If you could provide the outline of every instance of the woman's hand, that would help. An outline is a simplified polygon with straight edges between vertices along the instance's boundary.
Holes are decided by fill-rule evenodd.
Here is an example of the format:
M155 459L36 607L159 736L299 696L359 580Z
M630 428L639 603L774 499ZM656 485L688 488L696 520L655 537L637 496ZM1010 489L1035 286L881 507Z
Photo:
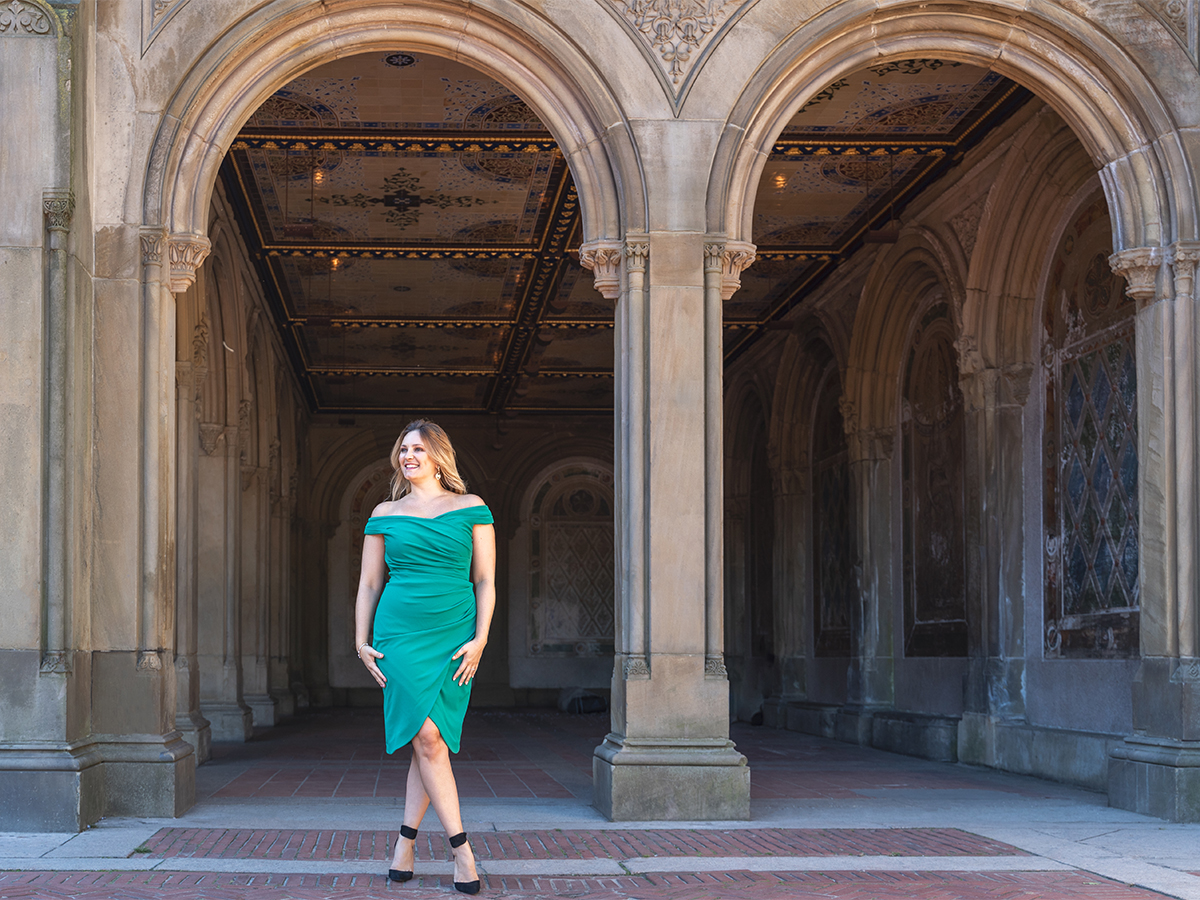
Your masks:
M463 658L453 678L462 686L470 683L477 671L486 642L476 638L463 645L454 655L452 659Z
M384 658L384 654L376 650L368 644L362 644L359 649L358 656L380 687L386 686L386 678L376 664L375 660Z

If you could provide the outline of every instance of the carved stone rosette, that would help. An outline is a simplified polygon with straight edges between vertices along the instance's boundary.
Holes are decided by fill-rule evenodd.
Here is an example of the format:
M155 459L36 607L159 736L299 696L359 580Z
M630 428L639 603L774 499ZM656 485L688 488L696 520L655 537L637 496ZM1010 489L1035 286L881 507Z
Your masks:
M579 254L580 263L584 268L592 270L596 289L608 300L613 301L619 299L621 286L620 268L623 256L621 243L609 241L597 241L588 243L581 247Z
M706 677L719 677L724 678L728 676L726 667L721 656L706 656L705 661L704 673Z
M1109 262L1114 272L1125 278L1127 283L1126 290L1127 295L1136 301L1140 307L1151 303L1156 299L1157 289L1157 275L1165 259L1161 248L1146 247L1119 251L1109 256Z
M163 668L162 659L157 651L149 650L139 651L136 666L136 671L161 671Z
M170 265L170 287L173 294L185 291L194 283L196 271L210 252L211 245L208 239L202 235L192 234L171 234L167 242Z

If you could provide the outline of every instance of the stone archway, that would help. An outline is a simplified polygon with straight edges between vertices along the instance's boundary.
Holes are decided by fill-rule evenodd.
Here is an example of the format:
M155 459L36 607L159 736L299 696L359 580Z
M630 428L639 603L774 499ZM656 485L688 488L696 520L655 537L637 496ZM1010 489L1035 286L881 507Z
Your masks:
M1114 223L1114 248L1162 247L1177 239L1196 239L1196 186L1185 159L1181 137L1161 96L1127 51L1086 20L1060 8L1039 13L992 8L957 1L935 9L907 4L881 10L865 0L856 0L825 11L804 24L774 49L736 102L715 156L707 198L708 229L750 242L755 192L773 142L786 123L815 93L847 73L869 64L930 52L949 59L988 67L1030 88L1055 108L1082 142L1102 176Z
M643 182L623 112L584 53L558 27L511 0L496 0L485 9L464 0L430 0L401 7L378 0L359 0L317 5L296 0L274 0L231 25L205 49L168 96L148 155L142 192L141 359L142 438L139 465L143 490L139 540L141 580L138 607L138 670L162 673L175 630L176 448L175 372L177 319L176 295L188 290L212 246L208 229L218 170L239 128L268 96L295 77L326 62L354 53L401 48L462 61L506 84L536 112L562 150L578 191L583 241L618 241L626 231L644 229L645 200L636 194ZM328 655L318 646L314 658L319 666Z

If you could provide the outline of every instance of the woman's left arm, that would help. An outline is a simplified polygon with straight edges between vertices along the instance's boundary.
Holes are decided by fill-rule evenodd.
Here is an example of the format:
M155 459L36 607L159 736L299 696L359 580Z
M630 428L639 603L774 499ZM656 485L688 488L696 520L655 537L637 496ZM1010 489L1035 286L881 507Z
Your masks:
M494 525L480 525L473 526L473 544L471 574L476 600L476 631L475 638L462 646L453 657L462 660L453 678L461 684L468 684L476 674L483 651L486 645L496 601L495 588L495 562L496 554Z

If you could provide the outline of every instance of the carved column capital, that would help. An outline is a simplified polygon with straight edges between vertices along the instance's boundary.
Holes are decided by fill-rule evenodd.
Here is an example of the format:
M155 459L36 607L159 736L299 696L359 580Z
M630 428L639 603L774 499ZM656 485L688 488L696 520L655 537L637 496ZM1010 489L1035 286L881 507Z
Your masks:
M968 376L982 370L986 366L974 335L965 333L958 335L953 344L958 360L960 375Z
M1108 258L1113 271L1125 278L1127 283L1126 290L1127 295L1136 301L1140 307L1155 301L1157 294L1157 277L1164 260L1163 249L1154 247L1124 249L1113 254Z
M725 242L706 242L704 246L704 266L706 272L714 273L719 271L721 275L721 299L726 302L741 287L740 274L756 260L756 244L739 241L727 241Z
M70 190L60 189L52 189L43 192L42 208L47 230L65 232L69 230L75 206L75 199L73 194Z
M1002 371L1003 380L1007 395L1001 399L1006 402L1010 401L1019 406L1024 406L1029 397L1034 367L1033 363L1019 363L1005 366Z
M649 249L649 242L646 237L632 238L626 240L624 250L625 254L626 270L630 272L645 272L648 263Z
M170 288L173 293L179 293L185 291L194 283L196 271L212 249L207 237L196 234L171 234L167 242L170 265Z
M641 655L628 657L624 662L623 673L625 680L650 680L651 674L647 658Z
M162 265L164 248L166 241L166 231L160 228L142 228L139 234L142 252L142 262L144 266Z
M594 241L583 245L579 252L579 259L582 266L593 271L595 287L606 299L614 301L619 298L621 285L620 268L623 255L622 243L614 241Z
M1200 242L1178 242L1171 247L1168 257L1168 261L1171 266L1174 279L1174 294L1177 299L1196 299L1195 294L1197 268L1200 263Z
M219 444L225 436L225 425L218 423L201 423L199 427L199 438L202 450L208 456L214 455Z

